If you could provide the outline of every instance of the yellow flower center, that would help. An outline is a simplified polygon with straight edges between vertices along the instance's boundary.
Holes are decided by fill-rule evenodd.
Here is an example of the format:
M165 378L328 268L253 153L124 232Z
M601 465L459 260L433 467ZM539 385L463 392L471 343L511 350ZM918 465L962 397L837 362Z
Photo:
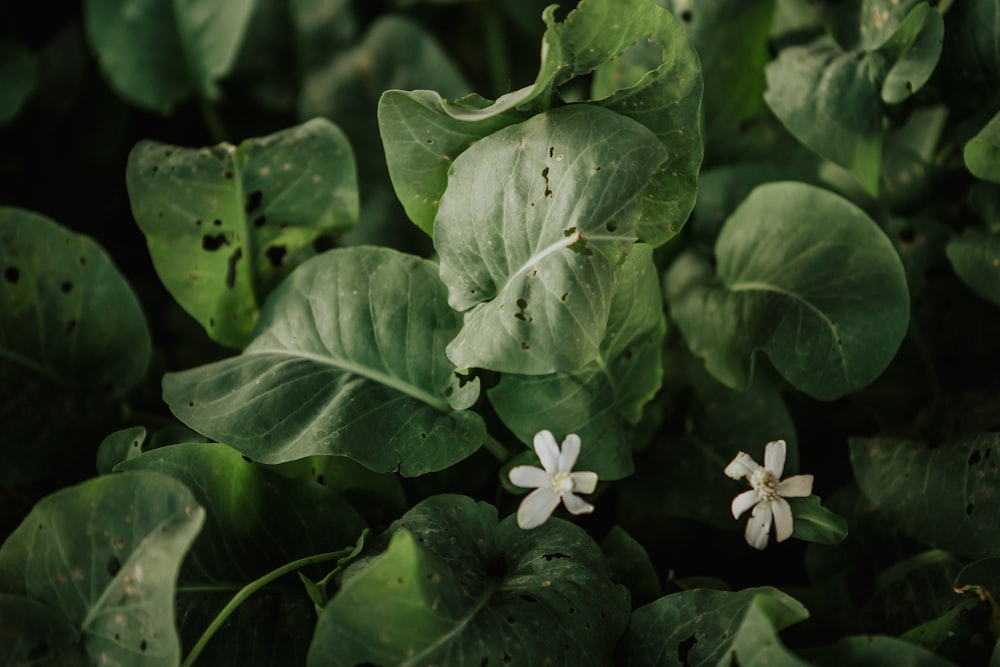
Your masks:
M762 500L770 501L780 496L778 489L779 481L775 475L765 469L760 469L752 473L749 479L751 486L758 493Z
M550 483L554 491L560 496L573 491L574 485L570 472L562 472L550 476Z

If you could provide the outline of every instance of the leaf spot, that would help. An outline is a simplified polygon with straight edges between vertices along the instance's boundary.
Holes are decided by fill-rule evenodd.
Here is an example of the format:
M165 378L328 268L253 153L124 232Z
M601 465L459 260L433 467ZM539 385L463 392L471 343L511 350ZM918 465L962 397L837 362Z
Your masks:
M63 281L60 286L61 291L65 294L68 294L72 289L72 281Z
M263 195L262 191L258 189L248 194L245 199L245 211L248 215L259 209L262 203Z
M252 223L254 227L259 229L265 225L267 221L266 217L262 215L255 217Z
M265 252L265 255L270 265L274 268L278 268L282 266L283 257L287 254L287 248L283 245L279 246L269 246Z
M210 252L214 252L224 245L229 245L229 240L225 234L221 233L214 235L204 235L202 239L202 249Z
M970 456L968 460L968 464L970 467L980 462L981 458L980 452L976 449Z
M15 267L8 267L4 272L4 277L7 282L12 284L16 284L19 279L19 270Z
M242 256L242 248L237 248L229 258L228 263L227 272L225 280L226 286L231 289L235 286L236 280L236 271L237 265Z
M678 662L686 667L690 666L689 658L689 654L691 650L697 643L696 635L692 634L692 635L678 643L677 649L678 653Z
M334 247L334 241L333 237L324 234L317 237L313 242L313 249L318 254L330 249Z
M107 572L110 577L115 577L120 570L121 566L120 560L116 556L112 555L109 559L106 566Z

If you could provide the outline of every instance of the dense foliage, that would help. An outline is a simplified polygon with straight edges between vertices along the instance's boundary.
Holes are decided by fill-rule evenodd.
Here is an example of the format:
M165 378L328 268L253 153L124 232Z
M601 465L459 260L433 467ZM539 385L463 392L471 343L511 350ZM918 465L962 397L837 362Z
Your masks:
M557 6L534 0L85 0L81 6L12 3L0 10L0 483L4 505L0 554L0 660L9 665L920 665L1000 665L1000 7L995 0L581 0Z

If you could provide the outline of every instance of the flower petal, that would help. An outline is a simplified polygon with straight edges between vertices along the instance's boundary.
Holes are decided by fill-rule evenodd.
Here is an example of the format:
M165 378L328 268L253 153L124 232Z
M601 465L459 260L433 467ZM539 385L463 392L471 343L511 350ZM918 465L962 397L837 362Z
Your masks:
M540 461L545 471L550 474L558 473L558 466L560 454L559 448L553 435L549 430L542 430L535 434L533 441L534 450Z
M511 483L518 487L529 488L537 488L549 485L549 475L542 469L535 466L522 465L513 467L509 472L508 476Z
M724 471L724 474L733 479L739 479L750 476L755 471L761 469L761 466L755 462L751 456L741 451L737 455L727 466Z
M751 489L738 495L733 499L731 508L734 518L738 519L745 512L759 502L759 493L755 490Z
M745 530L745 538L749 545L756 549L761 550L767 546L772 519L772 514L771 503L766 501L757 504L754 508Z
M781 542L789 538L793 531L793 518L790 506L785 499L779 497L772 501L772 510L776 532L777 541Z
M581 447L581 441L578 435L574 434L568 434L563 441L561 451L559 457L558 468L559 472L570 472L575 464L579 455Z
M764 468L780 479L784 467L786 456L786 442L782 439L768 442L765 448L765 459Z
M810 474L798 475L786 479L780 482L778 489L780 495L784 497L805 497L811 495L814 476Z
M572 493L562 495L562 499L568 511L572 514L577 515L590 513L594 511L594 506L586 502L582 498Z
M571 478L573 482L575 492L587 494L592 493L595 489L597 484L598 476L595 472L585 471L571 473Z
M537 489L528 494L522 501L517 512L517 522L520 528L525 529L535 528L546 521L558 505L560 498L550 486L546 486Z

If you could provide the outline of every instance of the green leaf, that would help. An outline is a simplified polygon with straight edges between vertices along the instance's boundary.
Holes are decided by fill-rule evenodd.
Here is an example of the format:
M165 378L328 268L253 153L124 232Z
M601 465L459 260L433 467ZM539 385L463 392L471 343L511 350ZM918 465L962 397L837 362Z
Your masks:
M600 545L607 559L614 581L628 587L634 607L646 604L660 597L662 589L655 567L644 547L633 537L620 526L614 525Z
M221 96L215 81L226 75L233 65L254 4L251 0L86 0L84 8L86 30L102 70L117 93L138 106L165 113L192 92L211 101Z
M0 594L0 662L6 665L35 665L84 666L88 664L85 653L80 645L80 635L62 613L35 600L24 596Z
M854 34L837 36L848 45L843 49L830 37L822 37L808 45L785 48L766 68L767 86L765 101L792 134L813 151L850 170L866 190L873 195L878 193L883 137L883 103L896 104L908 98L927 82L941 54L943 20L938 10L925 3L874 0L863 4L858 23L850 27Z
M240 356L164 377L164 397L174 414L190 427L263 463L280 463L318 454L346 455L376 471L417 475L448 467L477 450L485 436L483 420L474 412L451 409L471 406L479 392L477 380L460 387L443 347L458 329L457 317L449 307L433 263L383 248L356 247L329 251L301 265L275 292L265 305L256 335Z
M205 513L185 486L161 474L132 473L97 478L59 491L41 500L0 548L0 591L28 596L62 613L82 637L82 644L92 665L102 661L139 666L167 666L179 664L180 646L174 626L174 587L183 557L203 524Z
M103 249L87 236L75 234L40 215L16 208L0 208L0 388L0 401L5 416L0 427L0 451L5 462L0 475L3 485L38 479L64 462L75 466L79 461L73 448L90 436L99 439L108 429L100 425L111 420L119 398L141 382L149 364L151 344L146 322L135 294Z
M794 519L792 536L803 541L825 544L833 544L838 543L845 539L848 533L848 524L843 518L821 505L819 496L812 495L805 498L788 498L787 500L791 507Z
M117 431L107 436L100 444L97 451L97 474L109 474L115 466L124 461L132 459L142 454L142 446L146 438L146 429L140 426L123 429Z
M952 657L963 663L985 664L988 650L995 640L989 628L985 627L995 612L990 603L977 597L969 597L959 602L941 616L921 624L909 630L901 636L902 640L944 657Z
M5 124L13 120L35 89L37 74L37 62L32 53L17 43L9 40L0 40L0 124Z
M995 529L1000 519L1000 500L995 492L1000 479L997 465L1000 460L1000 436L990 434L951 440L931 447L922 442L890 438L857 438L851 440L851 460L856 478L863 491L898 528L915 539L931 546L971 557L987 557L1000 553L1000 536Z
M764 595L758 595L752 600L734 637L727 656L720 660L720 665L726 664L732 667L809 667L809 663L802 660L785 648L777 636L777 630L808 618L808 612L792 598L795 605Z
M119 464L117 470L157 472L172 477L192 489L197 502L206 508L205 526L192 547L178 578L177 591L178 628L185 649L189 651L208 625L236 592L247 584L286 563L315 554L338 550L351 545L366 526L359 514L336 493L315 483L293 481L248 461L235 450L221 444L180 444L157 449ZM299 584L283 585L275 584L250 598L217 632L198 659L209 665L273 665L303 662L305 658L315 615L313 604ZM265 634L260 631L264 625L273 629Z
M802 654L819 667L840 667L844 665L850 665L854 667L948 667L954 664L922 648L893 637L871 635L847 637L831 645L803 650Z
M265 137L249 139L236 146L221 144L212 148L188 149L147 141L139 142L130 154L125 176L134 216L145 235L158 276L180 305L205 328L211 339L236 349L244 346L259 316L259 305L293 267L333 244L330 235L353 227L358 215L358 195L353 153L341 130L321 118L300 125Z
M679 230L694 203L696 175L703 154L698 123L702 83L696 53L678 23L669 13L648 0L601 1L581 3L560 23L555 20L555 6L547 7L542 18L548 28L543 37L542 58L536 80L528 86L502 96L494 102L473 96L449 104L434 92L386 92L379 104L379 118L392 184L410 219L430 234L433 228L435 214L448 180L450 163L483 137L522 120L533 111L549 109L554 88L621 56L629 47L647 37L656 44L625 57L632 76L629 87L618 90L619 85L599 84L593 94L606 97L596 102L647 126L664 144L667 160L656 173L643 194L639 237L657 246ZM607 83L613 79L613 69L597 76Z
M465 313L462 331L448 346L448 355L458 368L480 367L507 372L536 375L577 368L596 358L606 329L614 287L614 265L635 238L635 218L629 204L643 189L664 155L661 145L644 126L614 113L593 106L573 105L539 115L486 137L457 158L449 174L449 184L435 220L434 241L441 258L441 278L448 285L450 306Z
M976 294L996 305L1000 305L1000 232L985 232L976 228L967 228L960 236L947 243L946 250L948 259L959 278Z
M708 263L691 253L679 257L665 277L671 312L692 351L705 359L708 370L728 386L744 390L752 381L755 351L763 349L779 372L794 386L817 399L830 400L862 388L880 375L895 355L909 324L909 301L903 268L889 240L865 213L837 195L806 185L789 182L763 185L755 189L727 221L716 243L717 277L713 277Z
M322 611L310 651L308 665L403 664L475 665L484 664L543 664L606 665L628 618L628 592L611 582L609 570L597 545L578 527L555 518L528 532L518 528L513 515L498 523L495 508L462 496L438 495L417 505L391 527L391 538L380 540L383 553L359 561L344 572L341 590Z
M596 471L602 480L618 479L633 473L631 428L641 420L643 407L659 389L662 376L661 347L665 328L659 284L650 246L638 243L629 252L618 271L618 280L612 297L607 332L600 345L597 358L579 369L535 376L504 373L499 384L487 393L500 419L524 443L529 447L536 432L547 428L560 436L570 433L578 433L583 443L577 469Z
M979 178L1000 184L1000 113L997 113L974 137L965 144L964 153L965 164L971 173Z
M734 592L697 589L665 596L634 611L628 628L622 640L628 664L653 667L683 664L689 667L697 667L729 664L729 652L738 647L733 643L749 611L757 608L757 600L766 599L770 602L766 607L770 613L763 618L766 625L760 632L770 634L808 618L808 612L799 602L775 588L763 587ZM751 664L745 662L741 650L740 665Z

